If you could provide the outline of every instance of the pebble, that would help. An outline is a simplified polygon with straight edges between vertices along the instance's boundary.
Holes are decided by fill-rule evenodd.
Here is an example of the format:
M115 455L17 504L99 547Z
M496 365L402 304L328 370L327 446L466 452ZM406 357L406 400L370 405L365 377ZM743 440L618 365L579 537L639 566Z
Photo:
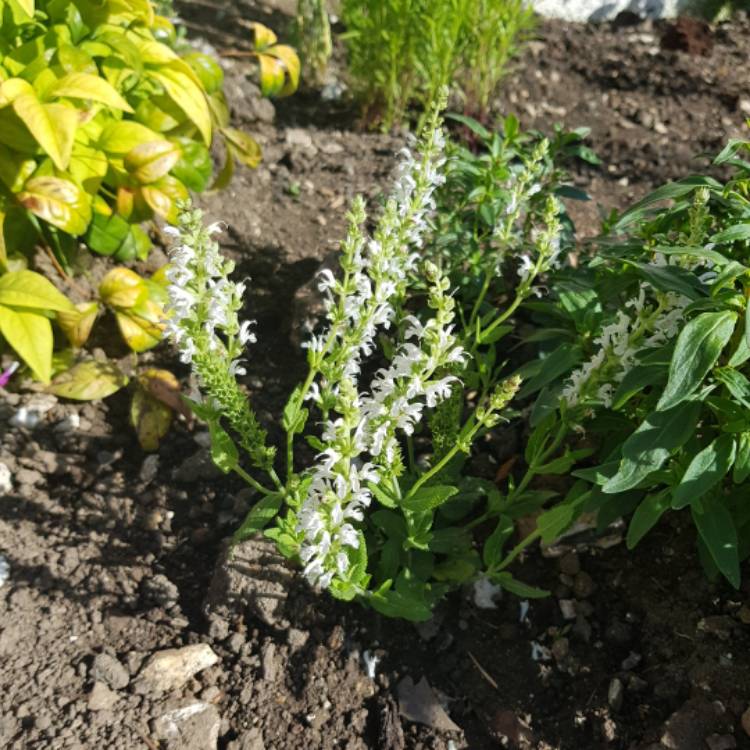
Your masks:
M736 740L732 735L728 734L721 735L717 734L712 734L705 738L705 742L709 749L710 750L734 750L737 746Z
M216 750L221 723L221 718L215 706L209 703L200 701L191 703L179 708L168 711L152 722L155 739L166 741L166 750Z
M94 679L98 682L104 683L115 690L121 689L127 686L130 681L130 676L126 668L114 657L106 653L100 653L94 659L91 672Z
M573 552L568 552L559 559L559 566L560 570L563 574L574 577L580 572L580 562L577 554Z
M26 405L20 407L11 418L9 422L11 426L29 429L33 429L38 426L45 416L57 403L57 398L50 394L37 394L30 399Z
M482 577L475 581L473 585L473 600L475 605L480 609L488 610L497 608L495 601L502 596L502 587L492 583L489 579Z
M2 555L0 555L0 588L9 580L10 576L10 565L7 559Z
M272 682L276 679L278 663L276 657L276 648L274 643L269 641L262 648L261 655L261 659L263 678L265 681Z
M642 659L641 655L635 652L631 652L628 657L625 658L622 663L621 666L624 671L630 671L634 669L640 663Z
M750 736L750 706L744 712L741 717L741 724L743 729L748 736Z
M3 463L0 463L0 494L7 494L11 492L13 485L11 472L7 465Z
M559 605L562 615L565 620L576 620L576 604L574 600L570 599L559 599Z
M608 689L608 703L613 710L617 712L622 708L624 696L624 687L622 681L618 678L613 678L610 682Z
M40 472L35 470L22 468L17 471L15 477L16 481L21 485L26 485L33 486L43 482L43 476Z
M150 484L157 475L159 467L159 455L153 454L146 457L143 462L139 474L139 480L145 484Z
M152 655L141 670L135 682L135 691L142 694L150 692L165 692L179 688L197 673L217 663L220 659L207 644L195 644L180 648L162 650Z
M581 570L575 577L573 587L574 596L579 599L584 599L589 597L595 590L595 585L591 576L587 573Z
M562 637L554 641L551 647L551 652L556 662L559 662L567 657L569 653L569 639Z
M76 412L72 412L54 425L54 432L60 434L65 434L73 432L79 429L81 422L80 415Z
M91 711L98 711L109 710L117 702L118 698L117 694L111 690L103 683L99 682L95 682L88 700L88 706Z
M226 645L229 650L235 653L239 653L241 650L245 642L245 638L240 632L234 632L227 640Z

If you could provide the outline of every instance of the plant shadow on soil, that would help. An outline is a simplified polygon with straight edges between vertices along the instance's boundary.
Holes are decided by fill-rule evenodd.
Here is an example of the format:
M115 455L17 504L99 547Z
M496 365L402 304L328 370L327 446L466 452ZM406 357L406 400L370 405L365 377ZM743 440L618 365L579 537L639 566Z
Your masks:
M99 405L56 404L36 431L9 427L7 418L28 397L6 393L0 459L13 469L17 487L0 504L0 550L10 563L11 577L0 592L0 740L7 748L158 748L148 721L162 714L164 698L122 690L112 710L96 711L89 706L92 658L102 650L117 656L135 676L145 658L158 649L207 641L222 659L169 700L188 701L217 687L222 750L261 746L236 745L258 727L269 750L307 748L445 750L452 739L458 748L600 748L663 750L667 747L705 750L705 737L750 747L738 720L750 701L750 647L746 584L739 593L705 580L694 550L694 531L682 516L669 517L631 554L621 544L604 550L592 539L561 559L531 555L516 569L519 579L552 590L551 598L533 601L521 622L519 600L507 596L494 611L477 610L465 592L457 592L439 607L434 628L423 629L315 594L294 574L280 619L265 625L240 607L225 631L210 631L203 606L220 549L249 506L241 483L214 470L196 438L202 428L178 423L158 451L158 471L151 477L128 423L128 393L121 392ZM708 60L658 51L659 27L647 23L624 29L547 23L500 95L499 111L518 111L524 126L545 129L556 119L593 126L592 143L605 161L602 169L577 166L574 180L596 199L578 209L579 230L592 235L598 223L596 204L623 206L663 181L695 170L694 153L715 150L740 124L738 62L750 25L743 19L716 32L716 50ZM254 120L254 95L242 63L228 69L229 83L248 95L237 104L236 123L259 134L266 160L255 174L240 172L229 192L200 201L212 218L228 222L223 247L237 263L239 276L251 276L248 314L259 321L246 384L269 430L305 364L297 341L289 340L310 306L309 281L343 228L343 208L356 191L375 199L387 184L400 139L351 131L355 119L351 105L322 106L313 91L277 104L275 123ZM201 34L221 50L247 48L247 34L237 19L258 19L281 33L290 19L276 8L247 3L180 3L192 35ZM403 677L426 677L463 733L441 731L399 719L393 698ZM171 352L163 348L143 357L144 364L172 368L184 380L188 374ZM486 450L493 468L502 463L518 436L506 435ZM75 411L84 423L77 432L63 433L53 427ZM374 681L363 673L364 649L381 657ZM549 661L531 660L533 641L551 650ZM287 188L301 184L300 198ZM669 138L656 124L668 124Z

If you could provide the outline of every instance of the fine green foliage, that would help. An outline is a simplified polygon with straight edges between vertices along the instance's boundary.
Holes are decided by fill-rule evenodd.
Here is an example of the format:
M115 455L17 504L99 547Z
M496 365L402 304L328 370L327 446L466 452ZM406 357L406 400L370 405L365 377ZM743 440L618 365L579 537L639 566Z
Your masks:
M297 40L296 45L302 59L307 74L311 83L318 84L323 82L327 68L333 49L330 23L325 0L298 0L297 5L296 26Z
M426 112L444 87L449 86L467 109L483 114L519 45L534 28L533 12L523 0L343 0L341 11L346 30L344 34L353 89L362 102L366 118L388 129L407 120L412 106Z

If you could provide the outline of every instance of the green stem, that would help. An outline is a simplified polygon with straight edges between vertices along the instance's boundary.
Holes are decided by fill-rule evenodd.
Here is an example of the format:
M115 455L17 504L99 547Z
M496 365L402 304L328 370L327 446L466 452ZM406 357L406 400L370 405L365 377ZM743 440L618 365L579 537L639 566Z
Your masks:
M498 566L491 569L488 573L499 572L507 568L532 542L541 537L541 531L535 530L517 544Z
M270 495L275 494L275 491L267 488L262 485L238 465L233 467L234 472L243 479L243 480L257 491L267 496Z

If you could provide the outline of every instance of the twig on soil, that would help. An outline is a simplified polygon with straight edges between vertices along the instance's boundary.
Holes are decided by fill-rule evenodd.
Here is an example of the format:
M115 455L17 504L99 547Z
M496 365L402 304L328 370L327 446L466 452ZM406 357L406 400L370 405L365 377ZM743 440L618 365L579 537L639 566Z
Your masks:
M138 728L136 727L136 731L141 738L144 742L149 748L149 750L159 750L159 746Z
M466 651L480 673L494 688L495 690L499 690L499 687L497 683L485 669L481 665L473 654L470 651Z

